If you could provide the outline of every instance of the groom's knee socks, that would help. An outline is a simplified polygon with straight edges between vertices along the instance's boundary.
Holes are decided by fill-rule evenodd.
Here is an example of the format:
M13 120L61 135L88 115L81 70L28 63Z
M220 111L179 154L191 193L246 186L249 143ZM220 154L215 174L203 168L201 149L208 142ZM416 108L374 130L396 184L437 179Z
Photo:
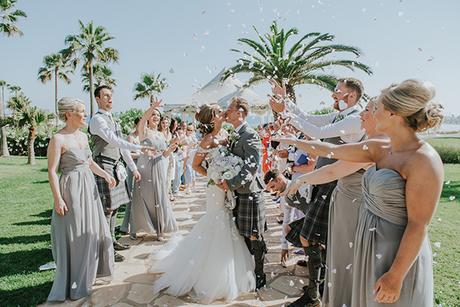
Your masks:
M254 257L255 263L255 268L254 272L255 272L257 278L263 278L264 276L264 262L266 251L267 251L265 242L264 242L263 238L261 238L257 240L249 240L250 247L249 249L251 253Z
M319 244L315 243L310 243L309 247L304 247L305 255L308 256L309 283L307 290L311 298L314 299L319 298L318 287L322 282L321 274L323 269L322 260L322 253Z

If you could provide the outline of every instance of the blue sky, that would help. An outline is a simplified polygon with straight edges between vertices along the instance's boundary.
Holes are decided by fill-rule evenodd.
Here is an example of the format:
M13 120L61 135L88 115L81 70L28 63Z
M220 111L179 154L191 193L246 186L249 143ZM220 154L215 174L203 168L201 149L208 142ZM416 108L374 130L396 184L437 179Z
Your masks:
M117 48L120 53L120 62L111 66L118 84L114 93L114 111L121 111L133 107L147 107L147 101L133 102L133 87L142 72L162 73L171 86L161 95L166 103L180 103L182 99L191 95L200 85L204 85L224 67L234 64L237 55L228 49L238 47L237 39L241 37L256 37L251 25L256 26L260 32L265 32L273 20L277 19L281 27L298 27L300 35L310 32L328 32L336 35L336 42L360 47L365 55L359 59L373 68L375 74L369 77L363 73L340 70L332 71L339 76L353 76L361 79L369 95L377 95L384 86L409 78L416 78L431 81L437 88L437 100L445 106L446 113L460 114L460 105L457 94L460 47L460 1L450 0L429 1L425 0L369 0L365 1L319 0L298 0L270 1L266 0L190 1L118 1L82 0L78 1L48 0L33 1L19 0L16 6L28 13L28 18L19 23L25 36L12 38L0 37L0 79L20 85L35 105L53 111L54 96L53 81L44 85L37 80L37 72L45 55L56 52L63 48L66 35L78 33L78 19L86 22L93 20L95 24L104 26L116 38L107 45ZM297 86L299 104L306 110L319 109L321 101L331 104L330 93L310 85ZM80 76L77 72L71 85L60 84L60 96L73 96L81 98L89 104L89 96L81 90ZM256 92L265 97L269 90L265 83L255 87ZM248 76L237 76L243 80Z

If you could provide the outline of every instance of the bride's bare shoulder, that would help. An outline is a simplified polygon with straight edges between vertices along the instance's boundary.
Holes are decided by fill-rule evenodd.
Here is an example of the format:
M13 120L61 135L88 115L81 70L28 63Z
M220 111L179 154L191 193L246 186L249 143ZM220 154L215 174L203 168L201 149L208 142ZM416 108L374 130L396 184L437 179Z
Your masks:
M216 138L215 136L211 134L208 134L204 136L200 143L200 147L203 149L209 149L213 148L217 146L216 143Z

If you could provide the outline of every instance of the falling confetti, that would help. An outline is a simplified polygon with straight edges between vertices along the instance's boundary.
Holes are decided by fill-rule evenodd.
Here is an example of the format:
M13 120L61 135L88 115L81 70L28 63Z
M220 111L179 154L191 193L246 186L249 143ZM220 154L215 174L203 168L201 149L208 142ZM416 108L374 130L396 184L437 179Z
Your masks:
M446 181L445 184L448 185L452 182L449 180L450 181Z
M383 258L382 257L382 255L380 254L376 254L376 258L379 259Z
M349 242L349 247L352 248L353 246L353 242Z
M294 285L294 281L290 280L289 284L292 288Z
M74 281L71 287L72 289L76 289L77 287L76 281L75 283Z
M369 231L373 232L377 229L375 227L373 228L369 228Z
M338 273L337 272L336 268L335 270L334 268L331 272L334 274Z
M329 288L332 287L332 283L330 282L329 281L327 285Z
M368 150L368 147L365 143L362 148L364 150Z
M350 270L352 265L353 264L349 264L346 266L346 270Z
M457 198L453 195L449 197L450 202L451 201L453 201Z
M441 246L441 242L436 242L433 244L436 248L440 248Z

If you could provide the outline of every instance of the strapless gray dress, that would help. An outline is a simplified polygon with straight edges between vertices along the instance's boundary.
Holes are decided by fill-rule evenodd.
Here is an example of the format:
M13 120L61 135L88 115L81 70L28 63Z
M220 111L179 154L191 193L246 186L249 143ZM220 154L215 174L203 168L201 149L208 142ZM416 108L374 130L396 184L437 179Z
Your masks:
M158 232L162 233L175 231L178 229L169 198L168 187L170 183L168 179L168 171L169 159L161 155L159 157L153 158L142 154L137 161L137 166L141 176L141 182L134 183L131 213L134 232L144 232L151 233ZM167 147L166 141L163 134L157 131L149 131L146 139L142 141L142 145L147 145L153 147L159 152L163 152Z
M351 306L353 271L351 268L353 262L354 250L354 243L359 214L359 209L362 203L362 188L361 183L364 170L361 170L339 180L331 198L329 213L328 235L326 263L326 277L323 298L323 304L326 306Z
M112 241L100 200L93 173L90 170L88 160L91 156L90 150L74 148L67 151L61 156L59 168L61 172L59 183L62 197L69 211L62 217L53 210L51 224L52 254L57 267L53 285L48 297L48 301L63 301L69 298L75 300L89 295L96 277L104 277L113 275L114 253Z
M361 207L356 236L353 267L353 275L352 306L356 307L391 306L406 307L411 306L424 307L433 305L433 281L432 252L427 235L424 239L418 256L404 279L399 300L392 304L378 304L374 299L373 287L378 279L389 270L394 260L407 224L407 211L405 199L405 181L398 172L390 169L378 169L374 166L365 173L362 180L363 194L363 203Z

